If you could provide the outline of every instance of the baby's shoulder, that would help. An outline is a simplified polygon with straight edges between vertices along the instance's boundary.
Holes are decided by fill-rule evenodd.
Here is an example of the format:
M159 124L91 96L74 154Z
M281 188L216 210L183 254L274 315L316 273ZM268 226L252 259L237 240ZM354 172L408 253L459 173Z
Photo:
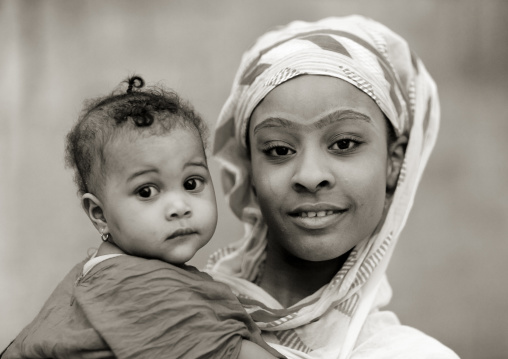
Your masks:
M213 279L207 274L192 266L186 265L176 265L156 259L150 259L128 255L121 255L116 257L112 258L98 264L91 275L100 278L108 277L111 280L117 280L122 282L129 281L144 281L158 279L167 286L168 281L178 283L183 283L205 281L212 281Z

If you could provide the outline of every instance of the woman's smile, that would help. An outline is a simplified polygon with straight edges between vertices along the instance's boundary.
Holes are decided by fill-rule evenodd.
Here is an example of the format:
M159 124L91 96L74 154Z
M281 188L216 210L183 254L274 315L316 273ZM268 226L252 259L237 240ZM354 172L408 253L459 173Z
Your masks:
M316 230L320 229L324 229L333 225L343 218L343 216L347 210L346 208L327 203L307 203L297 206L287 214L295 225L304 229Z
M290 214L289 216L293 222L296 226L301 227L305 229L316 230L325 229L335 224L343 218L346 211L336 211L328 210L330 211L308 212L301 212L297 214Z

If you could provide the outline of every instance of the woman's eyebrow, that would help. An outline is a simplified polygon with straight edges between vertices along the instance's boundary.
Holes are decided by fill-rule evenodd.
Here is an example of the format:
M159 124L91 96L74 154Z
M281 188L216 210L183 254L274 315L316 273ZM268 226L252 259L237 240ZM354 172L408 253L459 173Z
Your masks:
M311 126L319 129L324 127L337 121L346 120L358 120L365 121L371 123L372 121L370 117L360 112L353 110L347 109L349 110L337 110L332 112L328 114L323 118L312 124Z
M360 112L348 109L349 110L337 110L330 113L326 115L321 119L309 125L302 125L286 119L275 117L270 117L264 120L260 123L254 127L253 133L255 134L262 129L265 128L281 127L285 128L306 127L310 127L319 129L329 125L335 122L345 120L360 120L365 121L371 123L372 121L370 117Z
M269 117L254 127L253 134L255 134L259 131L264 128L271 128L275 127L292 128L297 127L299 126L295 123L291 121L282 118L274 117Z

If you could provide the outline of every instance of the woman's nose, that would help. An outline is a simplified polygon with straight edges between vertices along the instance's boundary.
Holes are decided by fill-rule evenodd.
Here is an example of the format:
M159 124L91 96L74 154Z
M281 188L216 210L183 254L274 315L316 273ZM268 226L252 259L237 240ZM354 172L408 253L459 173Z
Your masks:
M309 153L300 154L300 160L296 164L296 168L292 180L292 186L295 191L300 192L305 191L313 193L325 188L332 188L335 184L335 177L333 173L329 159L324 153L320 153L320 151L307 152Z
M182 198L174 198L169 201L167 206L166 213L166 220L173 220L185 218L190 217L192 213L191 208L187 202Z

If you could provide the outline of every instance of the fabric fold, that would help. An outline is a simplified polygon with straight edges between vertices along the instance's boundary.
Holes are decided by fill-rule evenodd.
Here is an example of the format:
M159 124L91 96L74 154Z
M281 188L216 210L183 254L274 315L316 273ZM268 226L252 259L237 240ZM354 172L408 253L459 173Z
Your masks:
M190 266L179 267L157 260L150 260L127 255L121 255L98 263L84 275L82 274L84 262L76 266L59 285L34 321L25 328L7 350L3 358L116 358L120 359L135 358L173 358L177 359L218 358L237 358L241 348L241 341L245 339L254 342L277 357L282 357L262 340L260 331L227 286L213 281L210 276Z

